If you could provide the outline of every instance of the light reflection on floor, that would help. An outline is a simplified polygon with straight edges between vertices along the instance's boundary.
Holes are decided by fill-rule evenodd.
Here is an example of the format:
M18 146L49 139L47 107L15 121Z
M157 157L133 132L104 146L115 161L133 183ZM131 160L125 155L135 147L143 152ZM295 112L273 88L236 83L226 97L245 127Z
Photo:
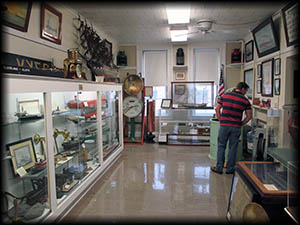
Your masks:
M116 221L121 219L138 220L140 219L149 221L157 219L176 220L181 219L186 220L226 222L225 218L229 195L232 178L232 175L222 175L211 173L210 169L210 165L214 165L216 161L211 161L208 157L209 151L209 147L190 146L186 147L178 146L172 146L153 144L146 144L142 145L126 145L121 157L107 172L100 181L96 183L88 193L65 217L62 222L99 221L103 220Z

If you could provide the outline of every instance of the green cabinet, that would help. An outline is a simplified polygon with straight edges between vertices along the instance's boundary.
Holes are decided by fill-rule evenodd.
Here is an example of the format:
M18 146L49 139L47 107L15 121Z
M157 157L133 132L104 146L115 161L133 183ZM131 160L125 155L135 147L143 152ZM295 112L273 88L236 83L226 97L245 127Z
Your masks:
M220 125L219 121L215 120L216 119L211 119L210 122L210 151L209 158L215 160L217 160L218 140L218 133ZM240 161L243 160L243 149L242 136L241 134L237 150L236 161ZM227 146L225 152L225 162L226 162L228 157L226 156L228 155L229 143L227 143ZM241 129L243 129L242 127Z

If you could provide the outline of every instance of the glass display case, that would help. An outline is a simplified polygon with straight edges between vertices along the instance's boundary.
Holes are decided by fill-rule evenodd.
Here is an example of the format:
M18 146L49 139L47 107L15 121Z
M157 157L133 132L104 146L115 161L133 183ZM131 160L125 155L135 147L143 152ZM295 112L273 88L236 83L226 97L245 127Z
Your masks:
M287 168L276 162L256 161L241 161L236 163L237 167L233 178L227 212L227 219L232 222L245 222L244 218L245 212L250 203L254 202L261 207L255 216L259 219L259 215L266 213L268 221L272 223L279 219L287 221L291 221L290 217L283 211L287 204L287 195L294 201L296 200L296 194L294 190L288 189Z
M210 131L209 120L212 118L214 111L212 110L186 109L159 109L159 129L158 142L165 142L169 144L184 145L209 145L209 137Z
M114 84L100 84L87 81L80 81L52 78L40 79L35 77L9 74L5 74L3 80L6 88L1 112L2 120L1 126L3 135L1 144L2 152L1 159L2 183L1 187L4 221L8 223L15 222L49 222L53 221L64 212L71 209L78 199L82 195L90 188L92 183L107 169L118 156L123 149L122 118L122 102L118 99L122 99L122 86Z
M299 214L298 201L299 181L298 177L299 178L298 174L299 168L298 169L299 162L297 161L289 161L288 164L288 189L292 191L292 195L291 193L288 193L287 200L287 206L285 209L285 210L292 219L297 223L299 223L299 217L298 212ZM296 196L296 197L294 196L295 194Z

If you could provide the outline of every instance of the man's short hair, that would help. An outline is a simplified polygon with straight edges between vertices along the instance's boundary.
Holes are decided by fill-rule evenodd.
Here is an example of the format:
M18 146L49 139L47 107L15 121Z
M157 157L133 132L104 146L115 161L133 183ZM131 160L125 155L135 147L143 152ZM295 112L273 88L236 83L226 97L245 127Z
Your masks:
M237 89L241 90L242 88L249 89L249 87L247 83L245 82L239 82L236 87Z

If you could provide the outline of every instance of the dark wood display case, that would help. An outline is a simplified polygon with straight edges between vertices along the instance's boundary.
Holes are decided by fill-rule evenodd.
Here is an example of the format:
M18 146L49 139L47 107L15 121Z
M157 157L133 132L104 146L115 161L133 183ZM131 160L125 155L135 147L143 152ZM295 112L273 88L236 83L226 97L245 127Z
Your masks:
M262 206L268 215L270 222L274 222L279 219L294 222L283 209L287 206L287 199L289 195L291 205L296 204L296 192L288 189L287 168L276 162L256 161L241 161L236 163L236 169L233 177L226 218L231 222L243 222L243 212L247 205L252 202L256 202Z

